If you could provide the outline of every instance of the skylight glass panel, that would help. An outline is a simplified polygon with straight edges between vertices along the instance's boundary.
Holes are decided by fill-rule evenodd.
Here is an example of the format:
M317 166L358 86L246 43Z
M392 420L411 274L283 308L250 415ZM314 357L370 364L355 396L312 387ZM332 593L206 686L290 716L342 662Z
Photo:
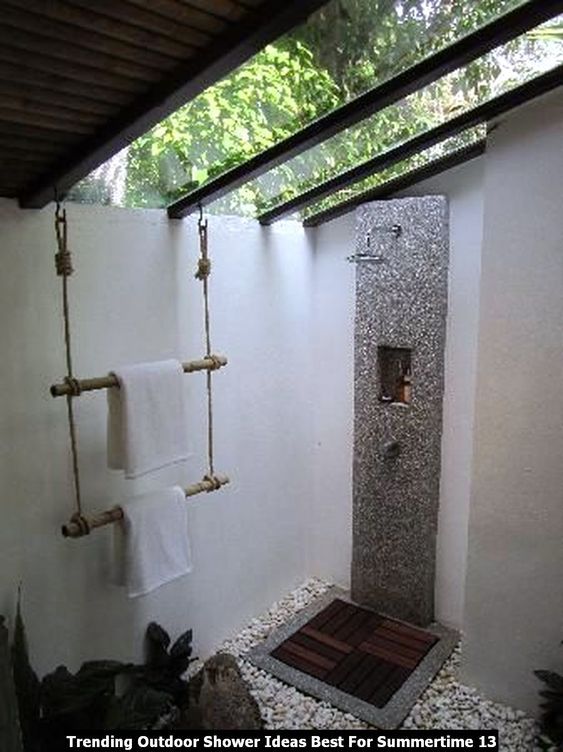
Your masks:
M456 70L391 106L268 172L211 205L210 210L215 213L240 213L257 216L356 166L472 109L512 90L563 63L563 35L561 31L562 16L519 37L487 54L463 68Z
M76 200L142 207L163 207L300 130L311 122L389 79L523 3L524 0L482 0L468 3L449 0L331 0L305 23L266 48L238 69L170 116L79 184L70 196Z
M334 193L325 199L306 208L301 214L301 219L307 219L317 214L350 200L361 196L367 192L382 186L417 169L421 168L438 159L448 156L465 147L476 143L486 136L486 126L482 125L467 130L419 153L349 187Z

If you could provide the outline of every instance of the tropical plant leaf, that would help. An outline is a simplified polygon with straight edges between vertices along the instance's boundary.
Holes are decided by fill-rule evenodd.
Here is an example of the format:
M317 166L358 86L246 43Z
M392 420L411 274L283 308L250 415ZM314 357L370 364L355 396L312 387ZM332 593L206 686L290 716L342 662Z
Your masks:
M17 698L12 673L9 646L9 634L4 622L4 617L0 615L0 749L4 752L23 752L22 738L19 721Z
M558 706L563 708L563 694L559 693L549 690L544 690L539 692L540 696L546 698L550 707L554 706Z
M152 642L162 645L166 650L170 644L171 639L168 633L162 626L155 622L150 622L147 628L147 638Z
M563 677L555 672L543 670L537 670L533 673L549 687L560 692L563 692Z
M57 734L70 730L102 730L106 728L106 719L115 701L115 680L118 675L136 672L139 667L114 661L102 660L84 663L76 675L72 675L66 668L60 667L53 673L44 678L42 685L42 694L44 714L41 725L43 734L42 739L57 738Z
M110 660L98 660L83 663L76 676L81 679L92 678L96 678L100 679L112 677L116 677L117 675L135 673L143 668L134 664L125 664L118 661Z
M72 674L65 666L60 666L39 683L29 663L23 620L18 608L19 617L17 637L14 641L14 660L18 662L22 675L39 696L39 703L33 706L40 744L39 748L31 747L26 752L48 752L50 741L57 738L61 732L72 730L137 729L149 729L158 722L165 723L176 707L182 707L185 702L188 684L179 677L190 662L192 631L185 632L174 644L174 658L168 652L170 638L166 631L156 623L151 623L147 631L147 644L153 660L144 665L127 664L112 660L100 660L85 662L76 674ZM3 715L10 704L5 701L0 709L0 752L24 752L23 747L9 746L2 737L4 730ZM130 677L129 686L123 695L116 696L116 678L121 675ZM15 718L17 723L17 705Z
M170 651L170 656L173 658L181 658L190 657L192 653L193 630L189 629L181 635L174 643Z
M542 730L547 737L557 746L557 750L563 750L563 677L556 672L543 670L538 670L533 673L545 684L546 688L538 692L544 700L540 705L542 712L540 720Z
M154 666L162 666L168 663L169 657L167 651L171 641L169 634L156 622L152 622L147 626L146 637L147 654L146 659L147 664Z
M11 655L13 675L19 711L19 716L24 748L27 752L36 752L40 747L39 729L40 709L40 697L41 693L39 680L30 664L26 634L21 609L21 587L18 591L17 607Z
M171 660L170 668L170 675L179 679L180 679L187 670L189 666L194 660L187 656L181 657L181 656Z
M115 689L115 673L109 673L85 670L82 674L72 675L65 667L61 666L44 678L42 684L42 700L43 710L46 717L63 715L67 716L76 714L88 709L98 700L113 696Z
M158 691L141 683L136 683L120 698L114 698L108 710L104 727L111 730L115 729L126 730L139 730L148 729L163 715L170 710L173 704L171 695Z
M180 678L185 672L192 661L191 657L192 653L192 644L193 634L191 629L183 633L174 643L170 651L170 670L173 675Z

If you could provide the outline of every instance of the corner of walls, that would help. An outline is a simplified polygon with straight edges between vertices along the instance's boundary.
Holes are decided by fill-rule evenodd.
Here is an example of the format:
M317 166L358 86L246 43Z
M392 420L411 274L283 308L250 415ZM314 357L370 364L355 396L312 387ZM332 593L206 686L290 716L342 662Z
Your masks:
M443 175L424 182L398 196L443 194L448 197L450 222L450 252L448 282L448 310L446 340L441 473L436 566L435 601L436 618L439 622L462 631L464 622L464 603L470 495L470 478L475 400L477 343L483 210L483 158L451 170Z
M533 675L533 669L562 670L561 639L563 539L563 398L557 377L563 366L563 227L561 221L561 200L563 101L559 90L512 113L490 136L486 159L483 252L477 374L477 392L471 484L471 503L462 678L492 698L537 713L539 683Z
M326 580L348 587L350 583L352 536L352 463L354 399L353 394L354 352L355 267L344 259L354 251L354 214L350 214L315 229L316 239L313 268L313 378L312 396L314 415L314 512L311 530L310 553L310 568L312 573Z
M443 194L448 197L450 209L450 240L449 305L446 349L441 491L437 547L436 614L439 621L462 630L469 507L469 489L475 392L479 289L482 230L482 194L483 160L475 160L398 196ZM317 228L313 268L314 381L313 387L315 418L315 511L311 537L310 569L315 575L349 586L352 540L352 477L354 390L353 379L355 296L355 267L344 260L354 251L355 215L351 213Z

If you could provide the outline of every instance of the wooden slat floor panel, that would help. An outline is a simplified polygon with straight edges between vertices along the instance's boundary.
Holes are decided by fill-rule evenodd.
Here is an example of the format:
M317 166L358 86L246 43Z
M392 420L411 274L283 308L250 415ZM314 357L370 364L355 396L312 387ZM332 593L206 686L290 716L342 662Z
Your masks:
M368 610L336 598L326 607L273 651L271 655L278 660L379 708L384 707L395 693L399 689L438 640L436 636L424 630L387 618Z

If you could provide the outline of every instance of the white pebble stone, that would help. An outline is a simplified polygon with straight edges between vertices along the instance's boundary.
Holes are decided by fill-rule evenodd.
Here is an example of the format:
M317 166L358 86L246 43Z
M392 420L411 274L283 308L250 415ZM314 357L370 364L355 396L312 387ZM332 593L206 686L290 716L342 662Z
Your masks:
M473 689L460 684L457 679L461 651L458 647L427 689L422 694L403 724L404 729L476 729L480 728L499 729L501 752L532 752L540 748L534 743L538 733L537 725L521 711L506 707L483 698ZM266 672L239 658L242 673L260 707L266 729L314 729L353 730L369 729L369 725L323 702L318 701L283 683ZM299 611L328 590L330 585L318 579L311 579L284 598L275 603L266 615L251 620L246 628L219 648L240 656L262 641L274 630L294 617ZM191 667L190 674L198 670Z

